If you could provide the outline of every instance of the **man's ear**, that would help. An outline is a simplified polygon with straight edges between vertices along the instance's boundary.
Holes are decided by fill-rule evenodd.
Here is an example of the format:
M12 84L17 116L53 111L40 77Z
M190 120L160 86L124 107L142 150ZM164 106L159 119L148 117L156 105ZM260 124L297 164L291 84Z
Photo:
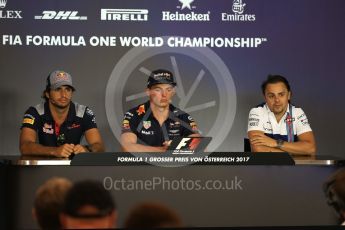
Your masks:
M147 96L150 96L150 89L148 88L146 88L145 92Z
M50 98L49 95L49 91L45 91L45 94L46 98L50 99L48 98Z
M173 90L172 96L174 96L176 93L176 85L175 87L174 85Z

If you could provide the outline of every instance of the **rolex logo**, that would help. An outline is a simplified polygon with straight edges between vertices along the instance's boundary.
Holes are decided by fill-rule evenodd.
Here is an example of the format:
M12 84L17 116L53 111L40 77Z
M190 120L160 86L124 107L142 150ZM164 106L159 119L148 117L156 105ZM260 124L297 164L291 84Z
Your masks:
M0 0L0 8L5 8L7 3L7 0Z
M22 11L10 10L0 10L0 20L5 19L22 19L21 12L22 14ZM5 8L7 4L7 0L0 0L0 9L1 9Z

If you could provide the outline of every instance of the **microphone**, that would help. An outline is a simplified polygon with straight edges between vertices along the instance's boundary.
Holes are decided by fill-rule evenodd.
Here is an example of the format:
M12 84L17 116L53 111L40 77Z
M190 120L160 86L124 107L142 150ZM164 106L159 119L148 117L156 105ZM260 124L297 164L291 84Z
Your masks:
M64 134L60 134L57 138L57 146L60 146L65 144L66 143L66 139Z

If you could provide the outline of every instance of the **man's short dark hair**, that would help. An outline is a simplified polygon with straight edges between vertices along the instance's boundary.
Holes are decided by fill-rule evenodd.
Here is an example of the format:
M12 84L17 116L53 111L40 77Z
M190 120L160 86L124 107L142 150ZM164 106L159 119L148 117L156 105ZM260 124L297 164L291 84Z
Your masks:
M50 89L51 88L46 88L43 92L41 96L47 103L49 100L49 99L46 95L46 93L49 93Z
M280 75L268 75L267 79L262 83L261 88L264 95L265 93L265 91L268 84L272 84L281 82L282 83L284 84L289 92L291 91L290 88L290 86L288 80L284 77Z
M49 93L51 89L48 87L42 92L41 98L43 98L47 103L49 100L49 99L46 95L46 93L50 94ZM74 93L75 89L74 88L70 87ZM68 85L67 87L69 87Z
M63 209L63 213L72 217L81 218L94 218L106 216L112 213L116 209L115 203L109 191L108 192L99 181L86 180L75 183L73 187L69 191L66 195L64 208ZM98 213L94 215L90 216L79 213L80 208L86 205L90 205L98 209Z

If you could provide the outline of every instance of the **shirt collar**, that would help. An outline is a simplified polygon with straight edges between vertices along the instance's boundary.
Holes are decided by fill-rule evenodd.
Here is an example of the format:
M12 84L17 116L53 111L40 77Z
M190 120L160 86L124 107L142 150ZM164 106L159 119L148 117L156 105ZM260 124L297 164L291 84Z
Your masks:
M72 120L73 122L76 115L76 113L75 106L73 102L71 102L70 105L66 120L67 121L71 122ZM46 121L52 121L54 120L51 114L50 107L49 109L49 104L50 103L46 102L44 104L44 110L45 112L43 116Z
M177 108L174 105L170 104L169 105L169 115L166 121L168 121L174 117L176 117L176 116L175 112ZM145 110L147 110L144 112L148 112L149 110L150 114L149 115L150 119L155 119L155 117L153 115L152 111L150 107L150 102L149 100L143 104L145 106Z
M144 103L145 109L147 112L149 110L150 106L150 102L148 99L148 101ZM170 104L169 105L169 111L172 112L177 108L173 105L171 104Z
M74 119L76 116L75 104L72 102L71 101L68 113L66 120L69 121L74 121Z
M49 103L47 102L45 102L44 105L44 111L43 118L47 121L53 121L53 116L52 118L51 112L49 107Z
M283 117L286 116L287 113L290 113L291 115L290 107L293 107L289 105L291 104L288 103L286 112L285 113L283 116ZM273 114L273 113L269 108L266 102L264 106L264 107L268 112Z

